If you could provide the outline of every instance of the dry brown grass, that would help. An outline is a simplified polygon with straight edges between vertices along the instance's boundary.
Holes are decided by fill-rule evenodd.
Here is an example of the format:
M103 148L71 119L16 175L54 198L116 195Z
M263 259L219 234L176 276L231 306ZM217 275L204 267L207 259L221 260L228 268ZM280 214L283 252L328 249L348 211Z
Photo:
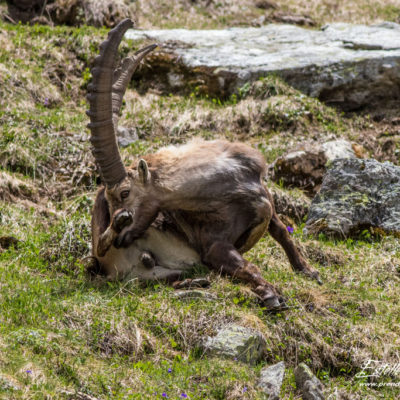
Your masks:
M263 2L258 0L225 0L221 1L211 0L184 0L162 1L156 0L146 1L138 0L137 17L140 28L145 29L177 27L185 27L190 29L209 28L244 25L258 25L257 19L262 16L266 17L264 23L275 21L274 14L287 15L301 15L309 17L319 25L335 22L363 23L368 24L380 22L385 20L398 21L400 12L400 0L358 0L354 1L338 0L318 0L302 1L290 0L270 2L275 4L275 7L263 7Z
M400 14L400 0L358 0L354 1L338 0L314 0L306 1L286 0L279 3L282 10L306 15L310 16L321 24L326 24L332 22L344 22L365 24L369 24L381 22L385 20L391 20L398 21Z

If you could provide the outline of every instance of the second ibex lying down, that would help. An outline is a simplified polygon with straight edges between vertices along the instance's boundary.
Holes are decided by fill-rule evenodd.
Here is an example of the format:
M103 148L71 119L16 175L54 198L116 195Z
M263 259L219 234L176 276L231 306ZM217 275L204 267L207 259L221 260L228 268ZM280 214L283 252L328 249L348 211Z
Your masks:
M116 132L123 96L134 71L140 62L155 46L149 46L137 52L134 57L127 57L117 69L118 47L127 29L134 25L130 20L124 20L110 32L108 38L100 45L100 54L95 61L88 95L91 137L94 156L99 166L105 187L99 190L95 203L92 220L93 254L103 272L113 279L129 276L144 279L164 279L172 281L178 279L182 273L200 262L215 271L229 275L249 284L253 290L267 307L272 309L284 306L284 301L278 290L264 279L258 267L243 258L242 254L252 248L267 230L286 252L293 269L318 280L318 272L310 267L299 252L283 224L276 214L272 198L262 182L266 169L265 161L262 155L251 147L242 143L231 143L225 140L207 141L197 140L181 146L170 146L142 158L128 168L124 167L117 145Z

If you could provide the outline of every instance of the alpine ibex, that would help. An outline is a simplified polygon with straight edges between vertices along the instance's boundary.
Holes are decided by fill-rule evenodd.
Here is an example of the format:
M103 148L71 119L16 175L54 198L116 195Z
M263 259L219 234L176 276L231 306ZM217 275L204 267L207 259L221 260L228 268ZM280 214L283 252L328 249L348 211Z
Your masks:
M127 29L134 25L130 20L124 20L110 32L107 40L102 43L92 71L93 80L89 88L91 142L94 156L98 164L106 187L100 190L96 199L92 220L93 254L105 271L113 277L129 274L145 279L157 278L176 279L180 272L199 262L216 271L230 275L250 284L253 290L269 309L283 306L283 300L277 289L266 281L257 267L243 258L242 254L254 246L266 230L282 245L294 269L318 280L318 272L310 267L299 252L275 211L272 198L262 183L266 168L264 157L256 150L242 143L232 143L223 140L209 141L196 140L179 147L172 146L161 149L156 153L145 156L129 168L123 166L116 140L117 123L124 93L134 71L140 61L157 46L149 46L137 52L135 56L124 59L116 70L116 62L119 43Z

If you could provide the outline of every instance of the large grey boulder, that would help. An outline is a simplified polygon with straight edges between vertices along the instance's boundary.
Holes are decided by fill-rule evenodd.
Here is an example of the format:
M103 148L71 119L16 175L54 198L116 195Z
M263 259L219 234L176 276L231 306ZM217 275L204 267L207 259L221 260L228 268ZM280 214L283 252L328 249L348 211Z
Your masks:
M206 351L211 355L223 356L236 359L250 364L254 364L261 360L265 350L266 342L260 332L244 327L235 324L231 324L220 329L215 337L208 337L205 346Z
M320 191L313 200L310 208L307 222L304 230L306 234L317 234L321 232L330 235L345 237L370 227L380 228L386 232L400 233L400 167L387 162L381 163L373 159L361 159L351 158L334 160L325 174Z
M282 77L292 85L308 95L336 104L348 109L354 109L382 98L398 98L400 94L400 26L393 23L370 26L335 23L318 30L306 29L291 25L270 24L259 28L233 28L221 30L188 30L182 29L141 31L131 30L127 32L126 37L135 40L149 39L161 43L160 51L149 57L149 68L143 68L141 78L162 87L167 91L190 91L195 89L217 96L227 96L236 91L246 83L254 81L263 76L273 73Z
M285 363L282 361L274 365L266 367L261 370L258 386L265 394L267 400L279 400L279 397L285 371Z
M307 365L302 363L296 367L294 371L296 386L302 393L302 400L324 400L325 398L323 394L323 386L319 379L315 376Z

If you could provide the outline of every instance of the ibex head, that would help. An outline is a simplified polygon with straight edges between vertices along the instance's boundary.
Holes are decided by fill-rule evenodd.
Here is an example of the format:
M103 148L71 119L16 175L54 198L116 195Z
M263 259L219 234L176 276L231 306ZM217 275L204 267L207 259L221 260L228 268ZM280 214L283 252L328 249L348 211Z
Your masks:
M124 167L118 148L116 136L119 115L124 94L134 72L143 58L158 45L150 45L136 52L133 57L125 57L117 69L118 49L119 45L126 31L134 25L130 19L125 19L109 32L108 37L100 46L100 54L96 57L92 71L92 81L88 87L89 93L87 97L90 104L90 108L87 113L91 121L88 126L91 131L91 142L93 147L92 151L100 170L101 175L106 187L106 196L109 206L111 215L120 208L133 209L135 198L142 192L149 181L150 175L147 164L144 160L140 160L136 169L128 170Z

